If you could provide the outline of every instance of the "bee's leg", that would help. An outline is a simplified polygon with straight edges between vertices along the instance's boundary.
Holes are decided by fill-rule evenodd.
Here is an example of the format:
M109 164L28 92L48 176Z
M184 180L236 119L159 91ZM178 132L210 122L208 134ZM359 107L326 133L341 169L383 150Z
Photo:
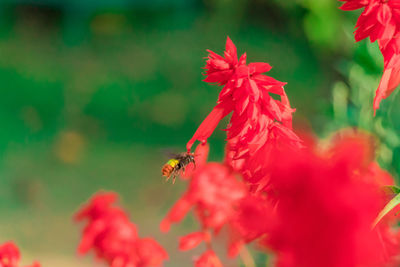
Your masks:
M195 161L193 161L194 169L192 170L196 170L196 165Z
M171 173L172 179L172 183L174 184L176 180L176 177L179 173L178 169L173 169L175 170Z

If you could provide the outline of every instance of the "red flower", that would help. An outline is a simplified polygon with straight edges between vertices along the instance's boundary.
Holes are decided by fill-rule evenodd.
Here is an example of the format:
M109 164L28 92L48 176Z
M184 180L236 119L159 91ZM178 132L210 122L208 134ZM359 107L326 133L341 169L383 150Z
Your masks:
M380 41L380 48L384 58L384 71L378 88L375 96L373 105L375 112L379 107L380 101L385 98L389 96L396 88L400 83L400 33L397 33L395 37L384 47Z
M181 221L192 207L202 225L203 229L213 229L217 231L234 216L235 210L235 206L240 199L244 197L246 193L246 189L245 185L237 181L231 169L223 164L215 163L205 163L207 164L197 166L190 181L189 188L173 207L161 223L161 230L165 232L169 230L171 224ZM199 151L204 150L204 145L199 145L200 149L196 149L195 156Z
M361 8L365 8L357 21L355 35L356 42L365 38L370 37L371 42L375 42L376 40L380 40L384 47L390 41L399 30L400 22L400 1L396 0L339 0L345 2L340 9L345 10L353 10Z
M341 9L346 10L353 10L361 8L365 8L357 21L355 35L356 42L365 38L370 37L371 42L378 40L380 49L384 58L384 72L375 96L373 106L375 113L379 106L381 100L389 96L400 83L400 43L399 39L400 29L400 0L340 0L338 1L347 2L342 5Z
M215 82L224 86L219 95L217 104L212 111L201 124L186 146L189 151L196 140L205 143L216 127L221 119L232 112L232 116L227 129L227 137L229 141L228 152L231 157L228 161L235 170L243 174L245 179L250 182L257 182L266 175L263 165L256 164L254 160L268 157L272 147L277 143L291 145L296 148L301 147L299 138L291 129L292 114L294 110L290 106L287 96L284 91L283 87L286 83L278 81L261 73L270 71L271 67L268 63L254 63L246 64L246 54L242 55L238 61L237 57L236 48L228 37L224 57L218 55L210 51L206 66L206 82ZM251 168L236 169L240 166L249 166L250 160L253 164ZM281 100L276 100L270 94L280 95ZM246 164L238 164L235 160L243 159Z
M139 238L137 233L136 226L130 222L127 215L121 208L113 206L118 196L114 193L97 193L91 200L91 201L78 212L75 217L76 221L87 220L88 223L84 229L83 234L78 250L79 254L84 254L91 250L95 250L97 258L102 259L108 263L111 267L125 267L136 266L140 267L153 266L161 266L163 261L168 258L167 253L157 242L150 238Z
M20 257L20 253L18 247L12 242L6 242L0 246L0 267L18 267L19 265ZM40 264L37 262L35 262L31 265L25 267L40 267Z
M188 151L196 140L198 140L203 143L208 139L221 119L231 112L234 111L230 124L228 138L232 139L237 136L244 137L250 141L256 134L275 120L282 121L282 116L287 121L293 111L290 107L285 93L283 87L286 83L280 82L268 76L261 74L267 72L272 68L268 63L251 63L246 66L246 54L243 54L238 61L237 58L236 48L228 37L226 45L225 57L220 56L210 50L209 58L206 65L206 82L215 82L224 86L220 93L217 106L214 109L199 127L192 138L187 145ZM286 99L282 102L273 99L269 93L277 94Z
M187 190L179 200L175 204L161 223L160 227L163 232L169 231L170 225L181 221L193 207L195 214L201 225L201 230L185 236L180 239L179 249L183 251L193 249L201 243L205 242L209 250L202 255L198 261L196 261L195 266L214 267L222 266L215 254L211 249L211 233L217 234L222 227L230 224L236 215L236 210L241 200L248 193L245 185L237 180L231 168L223 164L215 163L206 163L206 159L208 154L208 144L201 144L197 146L195 153L197 167L192 172L189 186Z
M275 206L269 218L263 219L267 235L264 239L264 244L276 251L278 259L278 266L305 266L309 267L330 266L334 267L359 266L383 266L387 263L394 263L395 257L399 255L400 244L398 235L387 221L382 221L376 228L372 229L372 223L385 204L385 199L380 188L382 181L387 180L387 174L376 169L377 165L371 162L373 150L370 146L370 140L363 137L352 137L337 141L330 150L321 152L310 149L297 152L285 153L275 161L271 173L271 184L269 196L275 199ZM246 227L246 223L241 222L242 226ZM256 229L263 229L257 225Z

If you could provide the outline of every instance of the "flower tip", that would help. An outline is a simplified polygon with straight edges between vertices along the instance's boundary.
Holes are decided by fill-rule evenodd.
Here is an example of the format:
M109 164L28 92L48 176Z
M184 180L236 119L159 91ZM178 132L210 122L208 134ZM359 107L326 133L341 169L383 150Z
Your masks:
M180 238L179 243L179 250L184 251L190 250L198 246L201 242L206 240L206 234L202 232L196 232L189 234Z

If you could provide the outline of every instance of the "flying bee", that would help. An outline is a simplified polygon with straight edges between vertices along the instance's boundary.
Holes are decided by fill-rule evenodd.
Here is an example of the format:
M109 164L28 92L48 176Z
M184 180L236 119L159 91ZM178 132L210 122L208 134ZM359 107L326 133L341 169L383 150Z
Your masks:
M162 168L162 175L165 176L167 181L172 177L173 179L173 183L175 183L176 177L181 171L184 172L186 167L191 163L195 164L195 159L194 154L188 152L184 152L182 153L173 155L173 156Z

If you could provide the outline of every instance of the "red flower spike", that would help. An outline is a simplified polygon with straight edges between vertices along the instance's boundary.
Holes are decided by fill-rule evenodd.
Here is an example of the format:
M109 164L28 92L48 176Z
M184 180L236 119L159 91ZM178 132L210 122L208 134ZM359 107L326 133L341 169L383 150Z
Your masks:
M374 99L373 107L375 112L379 107L381 100L389 96L400 83L400 43L399 39L400 29L400 0L339 0L345 2L340 9L347 10L353 10L361 8L365 8L357 21L355 35L356 42L368 37L369 37L372 42L378 40L380 49L384 58L384 71Z
M356 42L365 38L370 37L371 43L377 40L386 43L392 39L396 32L398 32L400 24L400 6L398 0L372 0L368 1L362 0L346 0L346 3L340 8L343 10L353 10L361 8L365 8L357 21L355 35Z
M282 110L285 111L286 118L292 114L286 110L290 110L290 106L287 107L288 101L283 89L285 84L262 74L269 71L272 67L267 63L257 62L246 65L244 54L238 62L237 59L236 48L228 37L224 58L211 51L208 58L206 66L206 82L218 82L219 85L224 85L218 100L218 104L202 123L187 144L187 148L189 151L196 140L205 143L216 127L221 119L233 111L229 131L233 128L243 129L247 122L251 128L260 129L265 127L269 122L268 120L263 120L264 125L259 125L258 120L259 115L265 114L271 122L275 119L281 122L282 118ZM270 92L277 93L285 98L282 102L272 99L269 95ZM249 130L245 130L240 136L245 136ZM262 105L266 109L261 109Z
M19 267L20 255L20 253L18 247L12 242L6 242L0 246L0 267ZM40 264L37 262L35 262L31 265L25 267L40 267Z
M228 38L224 57L220 56L213 52L209 51L209 56L206 65L206 82L215 82L224 86L221 91L216 105L212 111L201 124L187 144L188 152L196 140L204 144L211 135L222 118L232 112L232 116L227 129L227 138L230 144L228 147L233 153L228 152L232 159L227 160L236 171L243 174L246 181L252 183L267 183L267 172L265 163L275 147L284 144L290 144L294 149L301 148L301 141L291 129L292 114L295 110L291 108L286 94L283 87L286 83L280 82L268 76L261 74L269 71L272 67L267 63L257 62L246 65L246 55L241 56L237 61L237 53L232 41ZM280 95L281 100L276 100L270 96L271 93ZM240 164L235 161L240 160Z
M86 220L87 224L84 229L81 241L78 248L79 254L84 254L91 250L93 250L98 258L105 261L112 267L127 267L136 266L140 267L155 266L162 266L162 261L167 260L168 256L163 248L154 240L149 238L141 239L138 236L136 226L130 222L127 215L121 208L114 206L115 202L118 197L116 193L97 193L75 216L75 220L79 221Z

